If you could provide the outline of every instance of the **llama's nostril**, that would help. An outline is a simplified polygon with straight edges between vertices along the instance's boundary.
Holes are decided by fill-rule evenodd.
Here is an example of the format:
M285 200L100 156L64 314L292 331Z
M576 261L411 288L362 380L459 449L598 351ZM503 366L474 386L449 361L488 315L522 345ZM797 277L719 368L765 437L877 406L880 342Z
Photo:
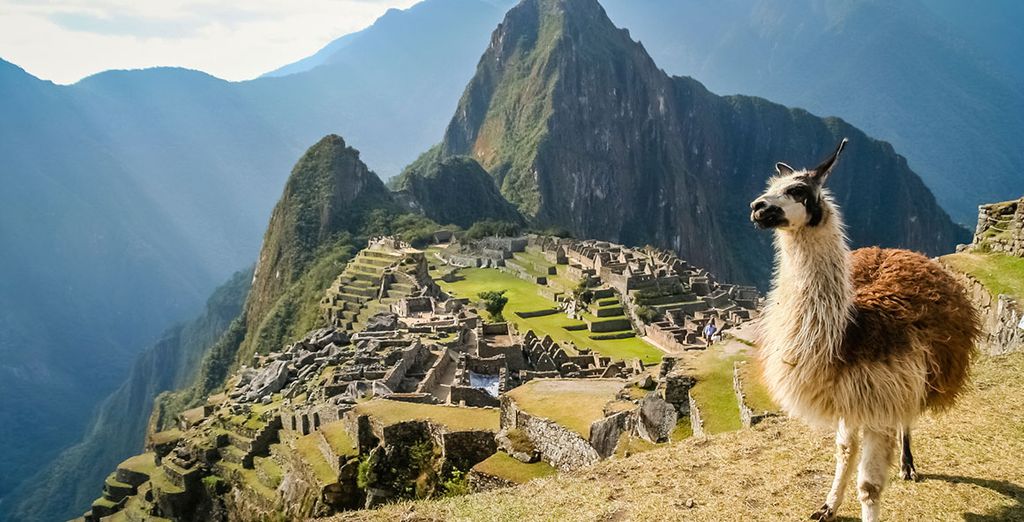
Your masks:
M756 212L757 211L764 209L767 205L765 201L761 200L755 200L751 205L751 209Z

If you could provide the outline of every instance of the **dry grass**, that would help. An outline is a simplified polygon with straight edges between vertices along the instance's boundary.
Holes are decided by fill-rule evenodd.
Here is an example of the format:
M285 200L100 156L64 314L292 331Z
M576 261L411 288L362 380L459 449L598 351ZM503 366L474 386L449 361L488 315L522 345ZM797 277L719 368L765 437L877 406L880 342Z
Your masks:
M471 520L494 521L557 520L803 520L824 500L832 475L832 434L810 430L794 421L768 421L754 429L683 441L624 459L606 461L584 471L536 480L513 489L436 501L402 503L374 511L346 513L336 520ZM1024 520L1024 410L1020 406L1024 391L1024 353L980 360L976 368L975 387L954 410L944 417L923 419L915 432L915 458L925 480L917 484L895 480L883 496L883 516L888 520L969 521ZM840 516L850 521L859 515L859 506L849 498L840 510ZM693 508L687 508L687 499L693 499Z
M370 415L386 425L413 420L426 420L446 426L449 430L458 431L487 430L497 432L499 428L499 413L497 409L491 408L472 408L427 404L423 404L386 400L374 400L357 405L354 410L358 414Z
M546 418L579 434L585 439L589 439L591 423L604 417L604 406L614 400L617 394L624 386L624 381L616 379L536 379L506 393L522 410L532 415Z

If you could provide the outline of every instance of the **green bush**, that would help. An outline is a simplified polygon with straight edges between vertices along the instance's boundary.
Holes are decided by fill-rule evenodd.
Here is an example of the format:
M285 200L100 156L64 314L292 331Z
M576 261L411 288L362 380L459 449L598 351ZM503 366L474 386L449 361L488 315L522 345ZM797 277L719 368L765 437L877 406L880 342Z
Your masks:
M647 324L652 323L658 317L658 312L650 307L641 305L636 308L636 314L640 320Z
M496 236L505 237L518 236L521 230L519 225L507 221L491 220L484 220L476 223L471 226L466 233L466 237L470 239L481 239L487 237Z
M508 302L508 297L505 296L506 290L492 291L481 292L477 295L482 299L483 306L490 316L493 321L500 322L504 320L502 313L504 308Z
M443 496L448 497L452 497L466 495L472 492L466 473L456 469L452 469L450 473L450 477L442 483Z

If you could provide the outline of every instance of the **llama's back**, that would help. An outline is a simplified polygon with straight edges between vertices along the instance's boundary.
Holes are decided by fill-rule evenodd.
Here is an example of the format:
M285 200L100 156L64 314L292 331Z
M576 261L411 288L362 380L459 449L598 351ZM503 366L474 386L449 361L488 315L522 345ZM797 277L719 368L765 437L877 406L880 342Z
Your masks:
M880 351L905 349L912 335L925 346L928 370L926 406L934 411L951 407L967 381L970 362L975 352L975 343L980 333L980 324L977 313L960 284L937 263L920 254L909 251L874 247L856 250L852 253L855 317L847 336L856 342L844 343L851 350L844 355L852 360L867 356L878 358Z

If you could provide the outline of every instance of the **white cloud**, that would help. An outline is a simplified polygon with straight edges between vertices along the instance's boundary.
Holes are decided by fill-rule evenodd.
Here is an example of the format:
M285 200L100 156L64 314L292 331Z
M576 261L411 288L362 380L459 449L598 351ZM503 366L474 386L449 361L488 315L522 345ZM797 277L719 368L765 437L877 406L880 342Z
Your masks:
M265 0L239 1L232 3L214 0L133 1L129 0L0 0L0 58L13 62L38 77L60 83L72 83L86 76L108 69L128 69L158 66L178 66L201 70L221 78L232 80L248 79L311 54L335 38L366 27L390 7L407 8L420 0L299 0L288 2Z

